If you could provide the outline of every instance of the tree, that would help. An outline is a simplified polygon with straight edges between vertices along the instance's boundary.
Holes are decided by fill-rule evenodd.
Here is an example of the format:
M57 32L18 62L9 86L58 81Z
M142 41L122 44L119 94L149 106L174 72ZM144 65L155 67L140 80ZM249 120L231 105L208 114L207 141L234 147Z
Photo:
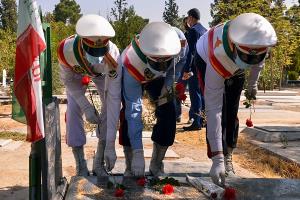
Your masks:
M49 12L46 12L43 17L43 22L49 23L54 22L55 22L55 19L53 13Z
M135 35L139 33L142 29L148 22L148 21L137 15L136 14L133 6L130 6L123 15L121 19L124 19L122 20L113 22L113 26L115 30L116 34L116 36L112 39L121 50L125 49Z
M297 43L296 46L298 46L295 53L292 57L293 57L293 65L290 69L295 71L300 72L300 0L298 0L298 5L294 5L288 10L287 10L286 14L293 28L294 36Z
M272 49L270 60L266 66L267 73L264 73L265 77L269 76L268 74L272 75L270 78L270 88L272 91L276 85L281 89L282 82L286 79L287 75L287 70L293 63L292 56L294 55L296 47L296 40L293 28L289 20L285 15L286 7L283 0L277 0L273 1L273 5L271 8L271 12L268 18L270 22L273 26L275 30L277 35L278 41L277 45Z
M214 0L214 3L211 4L211 15L213 19L213 20L210 24L210 26L214 26L220 23L222 23L228 20L230 20L243 13L248 12L253 12L259 14L263 16L268 16L270 12L271 0L253 0L249 1L237 0Z
M127 7L127 4L125 0L119 1L121 0L117 0L113 3L116 5L116 8L112 8L112 10L111 14L115 19L115 21L110 21L113 26L116 33L116 35L112 40L121 50L125 49L135 35L139 33L142 29L148 22L148 20L144 19L136 14L133 6Z
M81 12L80 6L74 1L76 0L60 0L60 3L56 4L53 13L55 21L57 22L62 21L60 22L66 23L68 19L71 24L76 24L77 20L81 17L80 11Z
M61 22L52 22L54 21L50 22L51 30L51 42L52 62L52 80L53 78L52 85L53 91L56 95L60 93L63 86L60 80L59 75L60 70L59 67L57 55L57 51L59 43L64 39L74 34L75 34L75 27L74 25L66 26L65 23Z
M175 1L176 0L170 0L168 1L169 2L165 1L165 9L163 13L163 21L173 26L180 26L179 18L178 11L178 6Z
M16 1L14 0L1 0L0 10L0 14L1 28L8 30L9 29L15 32L17 27L17 10Z
M123 18L125 17L125 13L127 10L127 5L128 5L126 1L127 0L115 0L114 3L115 7L113 8L111 8L111 14L114 18L115 20L119 21Z
M14 74L15 59L16 41L16 33L12 32L12 30L8 29L9 30L0 29L0 65L1 77L2 75L2 70L5 69L6 69L8 73L8 77L12 78Z

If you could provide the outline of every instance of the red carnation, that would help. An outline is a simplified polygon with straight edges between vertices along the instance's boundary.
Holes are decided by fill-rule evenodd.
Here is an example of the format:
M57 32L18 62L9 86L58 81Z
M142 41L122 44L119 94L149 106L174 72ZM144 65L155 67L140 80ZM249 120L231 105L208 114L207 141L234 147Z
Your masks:
M223 196L225 200L236 200L236 192L234 188L228 187L227 187L224 192L224 195Z
M247 127L253 127L253 123L251 119L247 119L246 122Z
M87 76L83 76L81 81L82 85L88 85L91 79L89 79L91 78Z
M184 94L185 90L185 87L183 83L177 83L176 86L176 90L178 93L182 93L183 92Z
M115 193L115 197L123 197L124 195L124 190L119 188L120 189L116 189Z
M146 183L146 178L144 177L137 180L137 185L144 187Z
M185 94L180 94L178 97L179 100L181 101L185 101L187 97Z
M166 184L162 189L163 194L169 195L173 193L174 191L174 189L172 185L170 184Z
M176 86L176 90L177 98L181 101L185 101L187 97L185 94L185 87L183 83L177 83Z

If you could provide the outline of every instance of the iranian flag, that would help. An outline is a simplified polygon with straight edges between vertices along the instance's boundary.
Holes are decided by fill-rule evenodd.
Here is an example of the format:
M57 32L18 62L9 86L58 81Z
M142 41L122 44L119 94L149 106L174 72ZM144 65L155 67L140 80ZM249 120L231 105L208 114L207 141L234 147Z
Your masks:
M38 6L36 0L19 0L18 17L17 42L16 49L15 79L14 82L14 93L25 114L28 128L27 135L27 141L34 142L44 138L45 133L44 132L43 111L42 102L41 77L39 61L39 56L46 48L43 30L38 10Z

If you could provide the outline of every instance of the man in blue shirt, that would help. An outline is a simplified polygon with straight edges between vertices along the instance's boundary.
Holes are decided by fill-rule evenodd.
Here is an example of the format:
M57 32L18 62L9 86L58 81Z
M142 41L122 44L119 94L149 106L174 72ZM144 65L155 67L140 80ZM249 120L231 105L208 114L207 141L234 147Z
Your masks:
M193 60L195 55L196 49L196 43L199 38L207 31L205 27L203 27L199 21L200 19L200 11L196 8L192 8L194 9L189 10L187 14L188 14L187 23L190 28L187 33L186 37L188 42L189 47L189 51L188 51L186 63L184 67L183 80L188 80L189 89L191 104L191 109L192 111L191 116L194 120L191 126L187 127L182 127L185 131L200 130L202 126L201 112L204 110L204 105L203 90L201 91L204 87L201 83L202 75L201 70L198 70Z

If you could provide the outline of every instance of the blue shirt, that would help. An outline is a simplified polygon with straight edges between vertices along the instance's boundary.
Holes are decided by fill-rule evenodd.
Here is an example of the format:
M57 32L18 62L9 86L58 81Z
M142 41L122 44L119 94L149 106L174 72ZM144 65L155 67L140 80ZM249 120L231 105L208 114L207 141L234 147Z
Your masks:
M207 30L206 28L199 23L196 23L195 25L190 28L187 32L187 33L186 37L188 42L189 48L189 50L187 56L186 62L184 68L184 72L189 72L193 63L192 61L194 56L195 56L196 49L196 45L197 41Z

